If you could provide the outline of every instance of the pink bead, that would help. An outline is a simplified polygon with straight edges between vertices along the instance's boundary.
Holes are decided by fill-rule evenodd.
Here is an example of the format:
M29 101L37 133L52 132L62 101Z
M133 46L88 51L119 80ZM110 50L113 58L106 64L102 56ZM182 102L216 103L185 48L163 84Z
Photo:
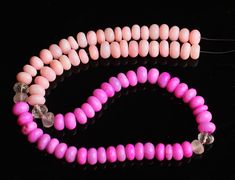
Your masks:
M38 128L36 129L35 129L28 134L28 141L31 143L35 143L43 134L43 133L42 129Z
M69 163L71 163L75 161L77 153L77 148L73 146L72 146L68 148L65 153L65 160Z
M111 163L113 163L117 161L117 155L115 147L111 146L107 148L106 152L107 160Z
M78 66L80 63L80 59L77 52L74 50L70 50L68 54L68 56L70 63L74 66Z
M99 57L99 53L98 49L95 45L91 45L90 47L89 45L89 54L92 60L97 60Z
M101 43L100 50L100 56L104 59L106 59L110 57L111 52L109 43L106 41L105 41Z
M196 89L192 88L188 90L187 90L184 95L183 98L184 103L189 103L191 99L197 95L197 93Z
M64 70L69 70L71 68L71 64L69 59L68 56L62 55L59 59L59 60L62 65Z
M76 119L74 114L70 112L69 112L65 114L64 119L65 127L70 130L72 130L76 128Z
M98 43L100 44L105 41L105 35L103 30L98 30L96 33Z
M57 76L58 75L62 75L63 73L63 67L60 61L56 60L54 60L50 62L50 66Z
M94 96L90 96L87 101L89 105L90 104L91 105L95 112L97 112L101 110L102 109L102 105L98 98Z
M49 50L54 58L57 59L61 56L62 56L62 52L61 48L57 45L56 44L52 44L51 46L50 44Z
M135 72L131 70L129 70L126 74L127 77L129 82L130 86L136 86L138 82L137 80L137 76Z
M200 44L199 43L201 39L201 35L199 31L197 30L192 30L190 33L190 35L189 40L192 45L196 44Z
M63 53L64 54L68 54L68 53L71 49L70 43L69 43L67 39L61 39L59 42L59 46Z
M139 68L138 66L137 72L137 76L138 82L143 84L144 83L147 81L148 73L147 75L147 70L144 66L140 66Z
M156 24L152 24L149 29L149 35L152 40L157 40L159 37L159 26Z
M30 58L30 63L36 70L40 70L44 65L42 60L38 57L36 56L34 56Z
M170 79L171 78L169 73L165 72L164 72L160 74L158 78L158 83L159 87L163 88L167 88L166 87Z
M108 99L107 95L104 90L100 89L95 89L93 92L93 96L94 96L99 99L99 100L102 104L106 103ZM120 79L119 80L121 83Z
M149 42L146 40L141 40L139 43L139 55L142 57L146 57L148 55L149 49Z
M121 52L119 43L117 42L112 42L110 46L111 52L112 57L116 59L120 57L121 56Z
M165 156L168 161L172 159L173 155L173 150L172 145L168 144L167 146L166 144L165 151Z
M89 31L87 34L87 40L89 45L96 45L97 43L97 37L95 32L93 31Z
M78 148L77 157L77 162L81 165L82 165L86 164L87 160L87 149L83 147L79 149Z
M202 111L204 112L200 112L196 117L196 122L199 123L210 122L212 119L212 114L208 111Z
M191 109L196 109L198 107L202 105L204 105L205 101L203 97L201 96L196 96L194 97L190 100L189 105Z
M46 134L43 134L39 139L37 143L37 145L38 149L42 151L43 150L45 150L47 146L51 139L50 135Z
M178 143L175 143L173 146L173 158L177 161L179 161L183 159L183 155L184 155L182 146Z
M17 123L18 125L22 126L34 120L33 119L32 113L28 112L24 112L22 113L18 116Z
M63 143L60 143L56 146L54 154L57 159L60 159L64 158L65 154L66 151L68 147L67 148L67 144Z
M179 78L175 77L174 77L170 79L166 87L168 92L172 93L173 92L174 92L176 88L179 84L180 82Z
M113 29L111 28L106 28L104 32L105 34L105 40L111 43L112 42L113 42L115 38Z
M193 154L192 147L191 143L187 141L186 141L182 143L182 145L184 157L188 158L192 157Z
M135 146L135 156L136 160L141 161L139 160L143 160L144 156L144 145L141 143L137 143Z
M154 157L155 153L155 149L153 144L151 143L145 143L144 146L144 157L149 160L152 160Z
M84 112L88 118L93 118L95 116L95 112L91 105L87 103L83 103L81 107L81 108Z
M105 82L101 84L101 89L104 90L108 97L113 97L115 93L114 89L113 88L109 83Z
M116 147L117 157L118 161L123 162L126 160L126 156L125 147L123 145L119 145Z
M112 86L115 91L115 92L119 92L121 89L121 85L119 81L116 77L111 77L109 80L109 84Z
M180 55L181 59L185 60L189 58L191 49L191 45L188 43L184 43L181 48Z
M166 57L169 56L169 45L168 41L164 40L160 42L159 46L159 50L160 54L162 57Z
M139 40L140 38L140 26L138 25L133 25L131 29L132 38L135 40Z
M32 82L32 77L29 73L25 72L19 72L16 77L17 81L22 83L29 84Z
M165 156L165 145L161 143L160 143L158 144L157 145L155 151L155 155L157 159L157 160L161 161L164 160Z
M47 66L44 66L42 69L41 67L40 74L44 77L50 82L54 81L56 79L56 75L55 71L51 68Z
M135 146L131 144L127 144L125 148L126 155L127 159L131 161L135 159Z
M208 110L208 106L206 105L202 105L193 110L193 113L195 116L204 111L207 111Z
M215 131L216 127L214 123L210 122L202 122L204 123L200 123L198 127L198 129L202 134L203 132L211 134Z
M65 126L64 121L64 116L61 114L57 114L54 119L54 125L55 129L59 131L63 130Z
M179 38L180 42L185 43L189 41L189 33L190 33L188 29L186 28L184 28L180 30L179 34Z
M87 162L91 165L93 165L97 163L97 150L94 148L90 148L87 153Z
M30 121L32 122L29 122L24 125L23 126L21 130L22 134L27 135L31 132L37 128L37 123L34 122L34 121Z
M115 37L115 41L120 42L122 39L122 29L119 27L115 27L114 31Z
M144 40L148 40L149 38L149 28L146 26L142 26L140 30L141 35L140 33L141 37L141 39Z
M177 41L179 37L179 27L177 26L173 26L170 28L169 35L169 39L172 41Z
M129 51L129 49L127 41L123 40L121 40L120 43L121 56L125 58L126 57L128 57Z
M190 57L195 60L199 58L200 54L200 46L197 44L193 44L191 48Z
M79 124L83 124L87 123L87 117L85 113L82 109L78 108L77 107L74 111L74 114Z
M180 46L179 42L175 41L174 41L170 43L170 57L174 59L177 59L180 55Z
M32 106L39 104L42 104L40 105L45 104L46 99L45 101L45 99L46 98L41 95L35 94L36 95L32 95L27 98L27 102Z
M77 35L77 40L79 47L84 48L87 46L87 41L86 36L83 32L79 32Z
M159 76L159 72L158 69L154 68L151 68L148 73L148 77L146 78L148 78L148 82L151 84L155 84L157 81Z
M44 96L45 96L45 89L41 86L37 84L34 84L30 86L29 89L29 94L33 95L34 94L38 94Z
M156 41L151 41L149 45L149 54L150 56L155 58L156 57L159 55L159 43Z
M129 83L128 79L124 73L119 73L117 77L122 87L125 88L129 87Z
M18 102L14 104L12 111L15 116L17 116L25 112L28 112L29 110L29 105L25 102Z
M46 148L47 153L49 154L53 154L55 150L55 149L58 145L59 143L58 139L54 138L52 138L49 142Z
M27 64L27 66L26 64L23 68L23 71L29 74L33 77L37 75L37 70L32 66Z
M85 50L84 49L80 49L79 52L79 56L80 60L83 64L87 64L89 62L89 58Z
M169 36L169 26L165 24L162 24L159 29L159 35L161 40L167 40Z
M41 86L45 89L47 89L49 86L49 82L45 77L41 76L37 76L34 81L35 83Z
M49 64L53 59L53 57L51 53L48 49L44 49L40 51L39 56L41 60L42 60L44 64Z
M188 85L184 83L180 83L175 89L174 94L177 98L182 98L187 91L188 89Z
M100 164L104 164L107 160L106 151L104 147L99 147L97 151L97 159Z
M130 41L128 49L130 57L134 58L138 56L138 43L137 42L132 40L133 41Z
M74 37L70 36L68 37L68 41L72 49L76 50L80 47L79 46L77 42Z
M126 26L122 28L122 36L123 40L130 41L131 37L131 31L129 27L127 26Z

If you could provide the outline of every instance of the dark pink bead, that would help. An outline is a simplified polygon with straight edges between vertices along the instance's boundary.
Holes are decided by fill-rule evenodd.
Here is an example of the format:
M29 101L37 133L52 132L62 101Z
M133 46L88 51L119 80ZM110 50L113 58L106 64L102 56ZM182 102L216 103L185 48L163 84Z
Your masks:
M38 142L37 141L43 134L43 133L42 129L38 128L36 129L35 129L29 133L28 137L28 141L32 143Z
M159 76L159 72L158 69L154 68L153 68L149 70L148 75L148 82L151 84L155 84L157 81Z
M216 127L214 123L210 122L203 122L205 123L201 123L198 125L198 129L202 134L203 132L211 134L215 131Z
M97 98L94 96L90 96L87 101L87 103L91 105L95 112L97 112L101 110L102 109L102 105L98 98Z
M168 144L167 146L166 144L165 151L165 156L167 160L171 160L173 156L173 149L172 145Z
M204 111L207 111L208 110L208 106L206 105L202 105L193 110L193 113L195 116Z
M28 112L24 112L22 113L18 116L18 117L17 121L18 125L22 126L23 125L34 120L33 119L32 113Z
M64 117L62 114L57 114L54 119L54 125L55 129L59 131L63 130L65 126Z
M137 143L135 146L135 154L136 160L141 161L139 160L143 160L144 156L144 145L141 143Z
M64 158L65 154L66 151L68 147L67 148L67 144L63 143L61 143L57 145L55 149L55 153L54 151L55 156L57 159L61 159Z
M93 96L97 97L102 104L106 103L108 99L108 97L106 93L103 89L95 89L93 92Z
M128 79L124 73L119 73L117 77L120 82L122 87L125 88L129 87L129 83Z
M183 159L183 154L184 156L183 152L183 149L181 145L179 143L175 143L173 146L173 158L177 161L179 161Z
M29 105L25 102L18 102L16 103L15 103L12 110L13 114L17 116L21 114L22 113L30 111L29 110Z
M187 92L188 88L187 84L183 83L180 83L176 88L174 92L174 95L178 98L182 98L186 92Z
M170 79L168 83L166 89L167 87L167 91L171 93L172 92L174 92L175 88L179 85L180 81L179 78L175 77L174 77Z
M55 149L59 143L58 139L54 138L52 138L49 142L46 148L48 154L53 154L55 150Z
M190 100L189 105L191 109L195 109L202 105L204 105L205 101L203 97L201 96L196 96Z
M21 132L25 135L27 135L31 132L37 128L37 123L33 122L35 121L30 121L32 122L29 122L22 126Z
M116 162L117 160L117 153L115 147L111 146L107 148L106 152L107 160L112 163Z
M82 146L79 150L78 148L77 155L77 162L81 165L82 165L86 164L87 160L87 149L83 147Z
M166 87L170 79L171 78L169 73L165 72L164 72L160 74L158 78L158 83L159 87L164 88Z
M97 162L97 150L94 148L90 148L87 152L87 162L91 165L95 165Z
M152 160L154 157L155 153L155 149L153 144L151 143L145 143L144 146L144 157L149 160Z
M104 164L107 160L106 151L104 147L99 147L97 151L97 159L100 164Z
M182 143L182 145L184 157L188 158L192 157L193 154L192 147L191 143L187 141L186 141Z
M80 108L76 108L74 111L74 114L78 122L78 123L82 124L86 124L87 122L87 117L84 111Z
M115 93L115 92L113 88L109 83L105 82L101 84L101 89L103 89L106 93L108 97L113 97Z
M212 114L208 111L204 111L200 113L196 116L196 119L197 123L210 122L212 119Z
M127 159L131 161L134 160L135 156L135 149L134 145L130 144L127 144L125 148L126 154Z
M185 104L186 103L190 102L191 99L197 95L197 91L193 88L192 88L188 90L187 90L183 96L183 100Z
M115 91L115 92L119 92L120 91L122 87L120 81L115 77L111 77L109 80L109 84L112 86Z
M95 116L95 112L91 105L87 103L83 103L81 107L81 108L84 112L88 118L93 118Z
M164 160L165 156L165 145L161 143L160 143L158 144L157 145L155 151L155 155L157 159L157 160L162 161Z
M37 143L37 145L38 149L42 151L43 150L46 148L51 139L50 135L46 134L43 134L39 139Z
M76 119L74 114L70 112L69 112L65 114L64 119L65 123L65 127L70 130L72 130L76 128Z
M136 86L138 82L136 73L133 71L131 70L127 72L126 75L128 79L130 86Z
M140 66L137 70L137 78L139 83L145 83L147 80L147 76L148 78L147 74L147 70L144 66Z
M72 146L68 148L65 153L65 160L69 163L71 163L75 161L77 153L77 148L73 146Z

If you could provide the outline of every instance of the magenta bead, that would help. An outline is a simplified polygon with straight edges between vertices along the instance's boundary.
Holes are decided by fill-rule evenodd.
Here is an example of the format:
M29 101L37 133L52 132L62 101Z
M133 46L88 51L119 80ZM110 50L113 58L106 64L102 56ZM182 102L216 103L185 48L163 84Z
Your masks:
M144 156L144 145L141 143L137 143L135 146L135 156L136 160L141 161L139 160L143 160Z
M91 165L93 165L97 163L97 150L94 148L90 148L87 152L87 162Z
M42 129L38 128L34 130L29 133L28 137L28 141L32 143L35 143L43 134L43 133Z
M155 151L155 155L157 159L157 160L161 161L164 160L165 156L165 145L161 143L160 143L158 144L157 145Z
M90 96L87 101L87 103L91 105L95 112L97 112L101 110L102 109L102 105L98 98L97 98L94 96Z
M101 88L105 91L108 97L113 97L115 93L114 89L113 88L109 83L105 82L101 84Z
M69 112L65 114L64 119L65 127L70 130L72 130L76 128L76 119L74 114L70 112Z
M58 139L54 138L52 139L51 139L46 148L48 154L53 154L55 150L55 149L59 143Z
M189 105L191 109L194 109L202 105L204 105L205 101L203 97L201 96L196 96L190 100Z
M195 116L204 111L207 111L208 110L208 106L206 105L202 105L193 110L193 113Z
M78 122L78 123L83 124L87 123L87 117L84 111L80 108L77 108L74 110L74 114Z
M95 116L95 112L91 105L87 103L83 103L81 107L81 108L84 112L88 118L93 118Z
M97 151L97 159L100 164L104 164L107 160L106 153L106 151L104 147L99 147Z
M78 148L77 155L77 162L81 165L82 165L86 164L87 160L87 157L88 153L86 148L82 147L79 149Z
M145 83L147 80L147 76L148 78L147 73L147 69L144 67L142 66L138 68L137 71L137 78L139 83Z
M122 87L125 88L129 87L129 83L128 79L124 73L119 73L117 77Z
M135 149L134 145L130 144L127 144L125 148L126 154L127 159L131 161L134 160L135 156Z
M14 104L13 108L12 112L13 110L13 114L17 116L21 114L22 113L30 111L29 110L29 105L25 102L18 102Z
M150 69L148 73L148 77L146 78L148 78L148 82L151 84L155 84L157 81L159 76L159 72L158 69L154 68Z
M64 158L65 154L66 151L68 147L67 146L65 143L61 143L57 145L55 149L54 154L57 159L61 159Z
M112 86L115 91L115 92L119 92L121 89L121 85L119 80L115 77L111 77L109 80L109 84Z
M172 145L168 144L167 146L166 144L165 151L165 156L167 160L171 160L173 156L173 150Z
M184 157L188 158L192 157L193 154L192 147L191 143L187 141L186 141L182 143L182 145Z
M126 75L129 81L130 86L136 86L138 81L137 80L137 76L135 72L131 70L127 72Z
M68 148L65 153L65 160L69 163L71 163L75 161L77 153L77 148L73 146L72 146Z
M117 155L115 147L111 146L107 148L106 152L107 160L111 163L113 163L117 161Z
M23 125L21 131L24 135L27 135L31 132L37 128L37 123L33 122L35 121L30 121L32 122L29 122Z
M155 149L153 144L151 143L145 143L144 146L144 157L149 160L152 160L154 157L155 153Z
M178 161L182 160L184 153L183 155L183 150L182 146L178 143L175 143L173 146L173 158L177 161Z
M168 92L173 93L171 92L175 92L174 91L179 84L180 82L179 78L175 77L174 77L170 79L166 87Z
M28 112L24 112L22 113L18 116L18 117L17 121L18 125L22 126L23 125L34 120L33 119L32 113Z
M118 161L123 162L126 160L126 154L125 147L123 145L119 145L116 147L117 157Z
M196 116L196 122L199 123L210 122L212 119L212 114L208 111L204 111L200 113Z
M50 135L46 134L43 134L39 139L37 143L37 145L38 149L42 151L43 150L44 150L50 141L51 139Z
M198 129L201 133L206 132L204 133L209 133L210 134L214 132L216 128L215 124L211 122L203 122L205 123L200 123L198 127Z
M188 85L184 83L180 83L176 88L174 92L174 95L178 98L182 98L188 89Z
M97 97L102 104L106 103L108 99L107 95L105 91L101 89L95 89L93 92L93 96Z
M197 95L197 93L196 89L192 88L188 90L187 90L183 96L183 102L185 103L189 103L191 99Z
M164 72L160 74L158 78L158 83L159 87L164 88L166 87L170 79L170 74L166 72Z
M62 114L57 114L54 119L54 125L55 129L59 131L63 130L65 126L64 117Z

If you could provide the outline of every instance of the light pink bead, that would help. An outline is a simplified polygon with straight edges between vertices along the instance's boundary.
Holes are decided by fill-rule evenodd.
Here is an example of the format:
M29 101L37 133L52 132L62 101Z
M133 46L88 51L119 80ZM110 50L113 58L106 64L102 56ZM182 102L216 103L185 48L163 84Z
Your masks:
M165 151L165 156L167 160L171 160L173 156L173 150L172 145L168 144L167 146L166 144Z
M127 26L126 26L122 28L122 36L123 40L130 41L131 37L131 31L129 27Z
M134 71L130 70L126 73L126 77L127 76L130 86L136 86L138 82L136 73Z
M68 39L68 41L72 49L76 50L80 47L79 46L77 42L73 36L69 36Z
M103 30L98 30L96 33L98 43L100 44L105 41L105 35Z
M132 38L135 40L139 40L140 38L140 26L138 25L133 25L131 29Z
M87 64L89 62L89 58L85 50L84 49L80 49L79 52L79 57L81 61L83 64Z
M45 96L45 89L41 86L37 84L34 84L29 87L29 92L32 96L34 94L38 94L44 96Z
M86 164L87 160L87 149L83 147L82 146L79 150L78 148L77 157L77 162L81 165L82 165Z
M201 35L199 31L197 30L192 30L190 33L190 35L189 40L192 45L196 44L200 44L199 43L201 39Z
M119 73L117 77L122 87L125 88L129 87L129 83L128 79L124 73Z
M60 62L63 67L64 70L69 70L71 68L71 64L69 59L68 56L62 55L59 59Z
M179 84L180 82L179 78L175 77L174 77L170 79L166 87L168 92L172 93L173 92L174 92L176 88Z
M156 41L151 41L149 45L149 53L151 57L157 57L159 54L159 43Z
M62 56L62 52L61 48L57 45L55 44L53 44L49 46L49 50L54 58L57 59L61 56Z
M104 164L107 160L106 151L104 147L99 147L97 151L97 159L100 164Z
M133 41L130 41L128 50L129 52L130 57L134 58L138 56L138 43L137 42L132 40Z
M59 42L59 46L63 53L64 54L68 54L68 53L71 49L71 47L69 41L66 39L61 39Z
M183 159L183 155L184 155L182 146L178 143L175 143L173 146L173 158L177 161L179 161Z
M144 157L149 160L152 160L154 157L155 153L155 149L153 144L148 142L149 143L145 143L144 146Z
M87 40L89 45L96 45L97 43L97 37L95 32L93 31L89 31L87 34Z
M65 127L70 130L72 130L76 128L76 119L74 114L70 112L69 112L65 114L64 119Z
M84 111L80 108L77 108L74 110L74 114L78 122L78 123L83 124L87 123L87 117Z
M116 147L117 157L118 161L123 162L126 160L126 156L125 147L123 145L119 145Z
M140 31L141 35L140 33L141 36L141 39L144 40L148 40L149 38L149 28L148 27L144 25L144 26L141 27Z
M71 163L75 161L77 153L77 148L73 146L72 146L68 148L65 153L65 160L69 163Z
M63 73L63 67L61 63L57 60L54 60L50 62L50 66L56 74L57 75L62 75Z
M188 29L186 28L184 28L180 30L179 34L179 38L180 42L185 43L189 41L189 35L190 33Z
M52 138L48 144L46 148L48 154L53 154L55 150L55 149L58 145L59 143L58 139L54 138Z
M198 125L198 129L201 133L205 132L210 134L214 132L216 128L215 124L211 122L203 122L205 123L201 123Z
M162 161L164 160L165 156L165 145L161 143L160 143L158 144L157 145L155 151L155 155L157 159L157 160Z
M92 60L97 60L99 57L99 53L98 49L95 45L91 45L90 47L89 45L89 54Z
M125 148L126 155L127 159L131 161L135 159L135 146L131 144L127 144Z
M159 75L159 71L155 68L151 68L148 73L148 77L146 78L148 78L148 82L151 84L155 84L157 82Z
M148 78L147 74L147 70L144 66L140 66L139 68L138 66L137 73L137 78L138 82L143 84L144 83L147 81L147 76Z
M200 113L196 116L196 122L199 123L210 122L212 119L212 114L208 111L204 111Z
M24 112L22 113L18 116L17 123L17 124L21 126L26 124L34 120L33 119L32 113L28 112Z
M86 36L83 32L79 32L77 35L77 40L79 47L84 48L86 47L88 43L87 42Z
M127 41L123 40L121 40L120 43L121 56L125 58L126 57L127 57L129 53L129 49Z
M203 97L201 96L196 96L190 100L189 105L191 109L195 109L200 106L203 105L204 105L205 101Z
M105 59L109 58L111 53L110 46L108 42L106 41L105 41L101 43L100 50L100 56Z
M167 88L166 87L170 79L171 78L169 73L165 72L164 72L160 74L158 78L158 83L159 87L163 88Z
M93 165L97 163L97 150L94 148L90 148L87 152L87 162L91 165Z
M93 96L97 97L102 104L106 103L108 99L107 95L104 90L100 89L95 89L93 92ZM119 80L121 83L120 79Z
M37 146L40 151L41 149L41 151L46 149L46 147L50 141L51 139L50 135L46 134L43 134L39 139L37 143Z
M112 86L115 91L115 92L119 92L121 89L121 85L119 81L116 77L111 77L109 80L109 84Z
M45 100L46 101L44 97L44 96L36 94L35 94L33 95L32 95L27 98L27 102L31 105L33 106L39 104L45 104Z
M113 163L117 161L117 155L115 147L111 146L107 148L106 152L107 160L111 163Z
M114 89L113 88L109 83L105 82L101 84L101 89L104 90L108 97L113 97L115 93Z
M22 83L29 84L32 82L32 77L29 73L25 72L19 72L16 77L17 81Z
M119 27L115 27L114 31L115 37L115 41L120 42L122 39L122 29Z
M187 90L184 95L183 98L184 103L189 103L191 99L197 95L197 93L196 89L192 88L188 90Z
M174 92L174 95L178 98L182 98L187 91L188 89L188 85L184 83L180 83L176 88Z
M95 116L95 112L91 105L87 103L83 103L81 107L81 108L84 112L88 118L93 118Z
M47 89L49 86L49 82L45 77L41 76L37 76L34 81L35 83L41 86L45 89Z
M35 129L29 133L28 137L28 141L31 143L35 143L43 134L43 133L42 129L38 128L36 129Z
M197 44L193 44L191 48L190 57L195 60L199 58L200 54L200 46Z
M54 154L57 159L60 159L64 158L65 154L66 151L68 147L67 148L67 144L63 143L60 143L56 146Z
M33 77L37 75L37 70L32 66L27 64L27 66L26 64L23 68L23 71L29 74Z
M25 112L28 112L29 110L29 105L25 102L19 102L15 103L12 110L13 114L17 116Z
M169 56L169 45L168 41L164 40L160 42L159 46L159 50L160 54L162 57L166 57Z
M159 37L159 26L156 24L152 24L149 29L149 35L152 40L157 40Z
M30 63L36 70L40 70L44 65L42 60L38 57L36 56L34 56L30 58Z
M178 26L173 26L170 28L169 35L169 39L172 41L177 41L179 37L179 31L180 31Z
M191 143L187 141L186 141L182 143L182 145L184 157L188 158L192 157L193 154L192 147Z
M181 59L185 60L189 58L191 49L191 45L188 43L184 43L181 48L180 55Z
M114 41L115 37L114 32L112 28L106 28L104 32L105 36L105 40L111 43L112 42Z
M180 55L180 46L179 42L175 41L174 41L170 43L170 57L174 59L177 59Z
M111 53L112 57L116 59L120 57L121 56L121 52L119 43L117 42L112 42L110 45Z
M43 64L49 64L51 60L52 62L53 58L53 57L51 53L48 49L44 49L40 51L39 55L40 59L45 63Z
M146 57L148 55L149 49L149 42L146 40L141 40L139 43L139 55L142 57Z
M56 75L55 71L51 68L47 66L44 66L42 69L41 67L40 74L44 77L50 82L54 81L56 79Z
M63 130L65 126L64 117L62 114L57 114L54 119L54 125L55 129L59 131Z
M96 112L100 111L102 109L102 105L98 98L97 98L94 96L90 96L87 100L88 104L90 104L94 110Z
M204 111L207 111L208 110L208 106L206 105L202 105L193 110L193 113L195 116Z
M136 160L141 161L139 160L143 160L144 156L144 145L141 143L137 143L135 146L135 156Z
M31 132L37 128L37 123L36 123L33 121L26 123L22 128L21 130L22 134L27 135Z
M80 63L80 59L77 52L74 50L70 50L68 54L68 56L70 63L74 66L78 66Z
M162 24L159 29L159 35L161 40L167 40L169 36L169 26L165 24Z

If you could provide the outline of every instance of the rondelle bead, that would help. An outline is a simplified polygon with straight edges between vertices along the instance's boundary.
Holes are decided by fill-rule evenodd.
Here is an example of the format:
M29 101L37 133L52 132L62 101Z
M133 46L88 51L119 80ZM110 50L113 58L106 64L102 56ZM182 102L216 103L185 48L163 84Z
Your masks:
M37 145L38 149L42 151L43 150L46 148L51 139L50 135L46 134L43 134L39 139L37 143Z
M211 144L214 142L214 136L210 135L207 133L206 133L202 132L204 133L199 133L198 136L198 140L203 144L208 144L206 145Z
M193 140L191 143L192 147L192 151L196 154L198 155L203 153L204 151L204 147L202 143L198 140Z
M130 144L127 144L125 148L126 154L127 159L131 161L134 160L135 156L135 149L134 145Z
M157 144L157 145L155 149L155 155L157 159L157 160L162 161L164 160L165 156L165 145L161 143Z
M45 104L45 100L46 101L44 96L37 94L33 94L35 95L32 95L27 98L27 102L32 106L39 104Z
M35 105L32 110L32 115L33 113L34 118L40 118L49 111L48 110L48 109L46 105Z
M73 146L71 146L66 150L65 155L65 160L69 163L71 163L75 161L77 153L77 148Z
M149 160L152 160L154 158L155 154L155 149L153 144L148 142L149 143L145 143L144 146L144 157Z
M27 100L28 96L26 93L16 93L14 97L13 96L13 100L15 103L20 102L25 102Z
M121 162L124 162L126 160L126 156L125 147L122 145L118 145L116 148L117 156L117 160Z
M186 141L182 143L182 145L184 157L189 158L191 157L193 153L192 148L192 146L190 142Z
M57 159L61 159L64 158L65 154L66 151L68 147L67 144L63 143L59 143L56 147L54 153L54 154Z
M13 114L17 116L25 112L28 112L29 110L29 105L25 102L19 102L15 103L12 110Z
M111 146L107 148L106 152L107 160L111 163L113 163L117 161L117 155L115 147Z
M81 165L82 165L86 164L87 160L87 149L83 147L82 147L78 149L77 154L77 162Z
M95 165L97 162L97 150L94 148L90 148L87 152L87 162L91 165Z
M64 119L65 126L67 129L72 130L76 128L76 118L74 114L74 113L69 112L65 114Z
M46 150L48 154L53 154L55 152L55 148L57 147L59 143L58 139L54 138L52 138L49 142L46 148Z
M54 124L54 114L52 112L48 112L41 117L42 123L45 128L49 128L53 126Z
M18 82L14 84L13 90L17 93L28 93L29 91L29 87L27 84L23 83L20 83Z
M144 156L144 145L141 143L136 143L135 146L135 156L136 160L141 161L139 160L143 160Z
M183 152L183 149L181 145L179 143L175 143L173 146L173 158L177 161L179 161L183 159L183 154L184 156Z
M99 147L97 150L97 159L100 164L104 164L107 160L106 151L104 147Z

